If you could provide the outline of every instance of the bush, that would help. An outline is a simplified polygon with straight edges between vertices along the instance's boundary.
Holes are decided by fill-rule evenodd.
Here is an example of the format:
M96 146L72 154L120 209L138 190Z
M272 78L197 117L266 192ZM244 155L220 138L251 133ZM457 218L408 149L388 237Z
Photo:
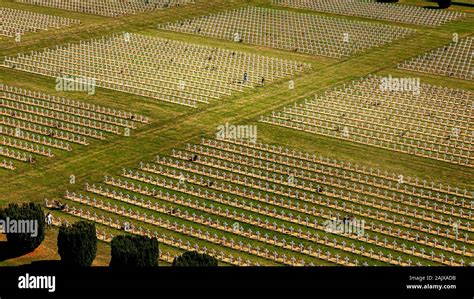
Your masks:
M75 223L71 227L62 226L59 231L57 244L58 246L58 252L63 263L70 266L76 266L85 267L90 266L95 258L97 250L97 240L95 224L82 221Z
M149 238L144 236L128 235L124 235L120 236L117 236L113 238L111 246L111 252L112 258L110 264L111 267L116 268L126 268L149 267L158 266L159 250L158 241L154 238Z
M6 225L13 220L15 220L16 226L15 232L12 226L4 228L6 233L7 242L9 249L13 252L27 253L32 251L38 247L41 244L45 237L45 216L43 210L39 204L31 203L26 203L20 206L14 203L7 205L9 206L0 212L0 219L4 221ZM28 229L28 232L25 231L21 233L17 232L20 229Z
M443 9L449 8L450 7L452 3L451 4L451 0L437 0L438 6Z
M218 262L217 259L206 254L201 254L195 251L189 251L184 253L180 256L175 258L173 262L173 266L192 267L202 267L209 266L213 267L218 266Z

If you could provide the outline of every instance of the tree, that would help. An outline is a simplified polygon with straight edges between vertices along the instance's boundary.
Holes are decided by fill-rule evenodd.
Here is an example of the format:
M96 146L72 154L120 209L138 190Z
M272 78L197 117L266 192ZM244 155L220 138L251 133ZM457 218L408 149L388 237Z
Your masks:
M159 250L158 241L154 238L149 238L144 236L128 235L121 235L113 238L111 246L111 252L112 258L110 264L111 267L116 268L126 268L149 267L158 266Z
M95 258L97 250L97 240L95 224L87 222L82 221L75 223L71 227L62 226L59 231L57 244L58 246L58 252L63 263L70 266L76 266L85 267L90 266Z
M449 8L451 6L451 2L453 1L449 0L437 0L438 6L443 9Z
M32 251L40 245L44 239L45 235L45 216L43 210L39 204L31 203L26 203L20 206L16 203L12 203L6 208L0 212L0 219L5 227L3 228L6 234L8 248L13 252L27 253Z
M195 251L189 251L184 253L180 256L175 258L172 265L175 266L182 266L187 267L185 266L196 267L202 267L209 266L213 267L218 266L218 262L217 259L206 254L201 254Z

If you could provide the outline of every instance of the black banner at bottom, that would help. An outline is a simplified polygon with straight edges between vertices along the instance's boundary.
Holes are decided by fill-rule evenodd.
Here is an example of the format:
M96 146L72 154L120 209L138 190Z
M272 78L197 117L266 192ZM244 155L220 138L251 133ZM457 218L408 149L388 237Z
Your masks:
M125 271L98 267L75 269L56 267L0 267L0 299L18 298L169 298L346 298L474 298L474 277L472 268L432 267L265 267L239 267L195 268L159 267L152 269L129 270Z

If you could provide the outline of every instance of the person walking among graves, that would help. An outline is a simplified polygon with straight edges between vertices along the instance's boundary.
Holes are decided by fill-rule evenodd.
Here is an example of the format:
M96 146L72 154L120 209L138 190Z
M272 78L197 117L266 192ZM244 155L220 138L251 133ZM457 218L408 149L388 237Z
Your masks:
M244 72L243 78L243 82L245 85L248 81L248 76L247 72Z
M46 219L46 223L49 229L50 227L51 229L53 218L53 217L51 213L52 212L48 212L48 214L46 216L45 221Z

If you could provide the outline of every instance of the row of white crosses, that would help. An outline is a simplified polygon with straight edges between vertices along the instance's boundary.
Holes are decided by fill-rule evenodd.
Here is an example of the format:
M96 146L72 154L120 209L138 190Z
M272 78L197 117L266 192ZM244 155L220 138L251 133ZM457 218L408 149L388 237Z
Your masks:
M398 68L420 72L458 78L466 80L473 80L474 71L473 64L473 53L474 49L473 42L474 38L470 36L465 38L454 41L447 45L435 49L431 51L412 58L404 62L398 63Z
M0 146L0 156L8 157L9 158L24 162L31 163L32 163L32 156L31 154L27 154L23 152L14 149L10 149L6 147Z
M97 86L152 98L168 102L194 107L199 103L205 103L230 95L235 91L241 91L245 88L252 88L263 82L270 82L291 76L310 68L309 64L276 58L159 38L129 33L125 33L57 47L39 52L34 51L29 54L20 54L16 57L7 57L4 62L4 66L53 77L68 75L95 79Z
M100 127L100 131L92 128L64 121L56 119L48 118L34 114L26 113L2 107L0 107L0 115L2 115L2 123L7 125L10 123L24 124L17 127L30 131L31 126L34 131L41 130L46 134L56 133L67 132L102 140L106 138L105 137L102 131L106 131L106 127ZM26 123L32 124L30 126Z
M459 222L459 228L464 229L471 230L468 224L461 222L463 220L472 218L472 212L470 211L464 213L460 212L459 219L447 218L440 213L432 213L427 215L424 206L421 210L402 204L393 205L392 201L378 200L378 194L374 194L370 199L366 196L360 198L357 191L355 198L350 190L338 189L325 187L323 188L316 186L294 186L294 184L289 184L288 179L281 182L275 183L264 180L255 179L251 177L235 175L231 172L219 171L215 171L211 168L201 167L198 165L184 161L182 163L164 158L157 162L165 165L179 167L180 169L192 172L196 174L208 176L232 182L227 185L221 185L221 188L228 188L230 192L234 187L237 194L241 192L245 195L252 195L253 189L257 189L266 192L298 199L309 200L314 193L307 192L317 192L318 189L322 189L321 193L326 196L327 201L339 199L351 203L358 203L357 207L361 210L366 207L370 207L397 214L431 222L443 225L452 226L454 222ZM450 213L454 213L454 206ZM249 192L246 188L251 188ZM447 209L444 205L443 210ZM203 185L206 182L202 180Z
M141 224L146 224L162 228L167 230L203 241L219 245L224 248L243 252L279 263L290 265L303 265L305 260L297 260L294 256L289 257L285 254L274 252L273 254L267 249L258 250L249 243L245 243L241 241L237 241L232 238L228 238L223 234L212 233L208 230L203 230L192 225L180 224L168 218L164 219L159 216L156 216L150 211L149 215L145 212L141 213L139 210L127 209L122 205L120 207L116 204L106 204L94 198L92 200L84 195L67 192L65 198L72 201L79 202L88 206L96 208L138 221ZM68 205L65 212L97 222L101 224L116 228L121 228L122 226L118 220L114 221L111 217L107 218L100 214L95 210L85 210ZM129 226L125 225L127 233L135 233L151 235L150 229L146 229L129 224ZM188 221L200 223L201 220L210 224L207 219L187 214L181 214L181 218L187 219ZM167 245L173 246L184 249L182 244L174 242L174 240L168 240L169 242L163 242ZM164 211L168 207L156 205L152 207L159 211ZM271 241L281 245L281 241L272 239ZM321 254L321 258L326 257L326 255ZM167 240L157 239L162 242ZM343 260L337 260L342 264ZM196 242L195 246L199 245ZM332 258L328 255L327 258Z
M307 118L299 116L292 117L291 120L286 119L287 114L280 114L279 112L271 116L261 116L260 122L267 123L292 129L335 138L349 140L356 143L368 145L407 154L448 162L454 164L472 167L473 165L472 151L464 149L450 149L440 144L428 143L422 141L403 138L399 138L388 132L382 133L369 129L363 129L353 126L351 134L343 132L349 130L350 124L346 126L341 131L335 122L321 121L318 123Z
M3 115L10 113L10 116L16 117L18 113L19 117L23 115L34 115L51 119L59 120L70 123L90 128L102 130L111 133L116 134L120 134L121 128L115 125L94 120L89 118L81 117L67 113L58 112L53 110L46 109L36 106L24 105L26 104L6 100L2 100L1 106L3 111L4 111Z
M382 3L358 1L352 1L348 3L335 0L272 0L273 4L286 7L315 10L321 12L360 17L411 24L433 27L439 26L451 21L456 20L460 18L465 17L465 13L453 11L429 9L417 6L409 5L404 5L389 3Z
M337 18L258 7L248 7L169 23L158 25L160 29L169 30L234 41L304 53L338 58L347 56L400 39L412 34L414 30L400 27L362 22Z
M258 240L268 244L278 246L290 250L303 253L315 257L314 252L308 251L301 243L297 248L293 242L289 242L283 238L278 238L275 234L272 238L265 233L265 238L261 238L262 234L258 231L253 232L251 229L245 230L242 226L235 227L235 223L231 227L225 220L222 224L218 219L196 215L196 210L203 210L212 214L217 215L215 212L211 211L211 207L207 208L206 202L203 202L201 207L199 201L192 202L190 197L186 202L182 196L179 201L175 194L172 197L168 192L164 193L160 189L155 196L163 200L173 203L192 208L192 213L185 210L183 214L178 208L173 216L191 221L230 233L235 234L255 240ZM132 201L128 195L124 197L120 192L118 193L114 191L110 192L107 187L104 191L100 186L97 190L94 185L92 187L88 187L88 191L104 196L124 201L149 209L161 212L166 213L168 209L164 204L162 208L157 201L152 205L151 201L145 202L142 197L140 201L134 196ZM134 182L129 185L127 181L122 182L120 179L106 178L106 183L142 194L152 195L152 190L151 192L146 189L142 189L139 183L136 188ZM232 218L228 210L221 212L221 216L235 220L245 221L243 213L238 215L234 209ZM281 229L286 231L286 233L293 232L293 227L287 229L282 225ZM252 248L249 244L247 247L249 252L252 252ZM330 261L330 257L318 256L318 258L326 258ZM341 259L338 263L345 264ZM292 247L287 247L289 243Z
M239 191L243 191L245 194L245 186L242 190L237 187L236 186L234 193L237 193L241 196L260 201L267 202L270 200L267 193L265 196L265 201L263 197L262 197L260 192L255 192L252 190L245 196L239 193ZM177 178L177 176L174 170L171 172L168 168L163 169L161 166L157 169L154 164L151 170L147 164L147 168L144 170L156 173L170 177ZM194 174L192 178L188 175L186 175L184 180L202 185L204 181L206 182L206 178L199 177L200 179L199 181ZM334 202L330 205L328 200L326 204L320 196L317 204L334 208L339 206ZM306 208L305 209L298 203L292 207L294 210L309 214L310 211ZM342 203L342 204L339 208L339 210L347 212L354 213L354 207L346 207L346 203ZM276 204L280 206L284 206L288 207L288 204L286 204L287 199L280 198L281 204L279 202L273 195L273 204L277 203ZM228 191L232 191L230 185L227 187L222 186L222 189L216 181L215 184L212 184L214 189ZM215 195L208 194L206 190L202 195L211 200L216 198ZM170 167L178 167L178 162L174 163L170 162ZM237 177L234 181L231 175L226 177L234 182L240 178ZM458 239L457 236L461 233L457 233L451 237L454 239ZM380 217L373 217L376 219L381 218L382 221L384 216L380 213ZM332 219L332 212L329 212L328 219ZM436 232L441 233L439 226ZM316 212L314 208L311 211L313 214ZM199 188L197 191L200 196L201 194ZM176 188L181 189L177 183ZM186 192L187 190L179 190L182 192ZM388 231L392 234L392 228ZM289 205L291 208L291 201L289 201ZM212 172L209 172L209 175L212 176ZM427 231L431 233L431 228ZM400 231L397 236L400 237ZM413 227L414 222L410 225ZM186 189L185 185L182 189ZM173 187L172 183L170 187ZM189 190L193 192L193 189ZM376 210L376 216L378 213ZM221 172L222 176L224 174ZM310 201L313 203L315 201ZM410 234L405 234L408 236ZM428 227L431 227L429 224ZM126 177L130 177L129 175ZM209 181L208 177L207 181ZM169 174L174 173L171 175Z
M12 161L10 160L3 159L3 161L1 161L0 166L2 168L9 170L14 170L15 168L15 166L14 166Z
M73 100L46 95L35 91L19 89L11 86L0 85L0 88L4 90L2 94L2 107L12 108L10 109L4 109L2 114L17 118L23 116L23 119L30 120L34 116L37 123L69 131L99 139L103 139L102 132L97 132L95 129L118 134L136 128L137 123L148 123L149 121L147 117L129 112L117 110L109 108L77 102ZM37 120L36 116L45 117L46 123ZM72 124L72 130L68 129Z
M251 148L215 140L203 140L203 144L212 148L211 155L230 161L243 161L254 169L250 170L240 168L239 172L244 175L256 177L259 172L263 179L293 187L298 187L302 190L312 190L336 198L346 199L368 206L376 207L399 214L406 214L412 217L451 226L458 221L451 219L452 215L459 220L472 219L472 211L474 207L473 195L466 190L462 191L458 188L452 189L448 184L444 196L440 192L444 186L440 184L437 191L433 182L427 189L426 181L422 182L423 188L407 187L410 178L405 182L402 175L398 177L397 185L393 186L391 181L387 180L388 174L384 175L382 179L375 179L380 176L380 171L376 177L373 169L370 169L370 178L363 167L365 174L364 178L354 170L349 176L348 169L334 167L335 162L330 169L324 167L330 163L320 163L325 159L321 157L317 161L315 156L309 161L309 155L304 163L301 159L305 155L300 152L298 160L266 154L261 149L272 150L261 143L258 151ZM242 179L245 184L265 190L272 189L269 184L257 183L255 179L251 185ZM196 146L192 147L188 144L188 149L200 154L209 155L209 150L205 151ZM291 196L297 195L295 191L286 191L277 187L273 191L282 190ZM276 172L269 176L262 175L262 170ZM265 167L259 162L249 158L256 158L266 161ZM287 179L277 180L277 174L286 175ZM460 226L470 230L470 225L468 221ZM217 149L223 149L228 153L215 154ZM212 167L223 169L219 161ZM235 159L236 153L246 158ZM204 160L204 164L208 159L204 156L198 163ZM295 179L298 173L303 179ZM355 192L355 196L343 196ZM280 147L279 149L280 156L284 152ZM371 195L370 201L365 195ZM418 207L422 211L415 209L410 207ZM453 193L459 195L449 197ZM238 171L228 166L234 172ZM273 163L280 165L269 166ZM418 186L418 179L414 180ZM375 198L382 199L376 202ZM425 209L432 213L427 214ZM173 151L173 157L177 155ZM181 163L186 167L187 163ZM300 197L305 193L299 193ZM285 153L289 154L288 148ZM433 211L437 212L436 217ZM292 157L296 157L295 152ZM360 195L364 195L362 199Z
M174 196L176 195L165 194L154 191L149 187L147 185L141 186L140 183L136 185L124 182L122 183L117 180L113 181L112 179L106 178L106 183L116 186L138 193L143 194L150 196L154 196L166 200L168 199L172 202L184 205L186 205L185 201L180 201L179 197ZM182 187L178 187L179 183L166 182L161 180L157 177L147 176L143 173L125 172L124 175L126 177L141 181L147 184L157 185L164 188L175 190L178 188L178 191L183 192L184 187L186 184ZM172 168L178 168L178 171L165 170L148 166L146 167L142 164L140 168L147 171L152 172L157 172L164 176L171 177L176 180L180 179L178 164L179 163L174 162L172 166L175 166ZM418 253L425 257L437 262L451 264L458 264L457 261L452 261L448 259L444 259L445 255L441 256L436 253L421 253L417 251L412 249L408 249L401 247L403 252L412 250L413 254L419 257ZM445 239L443 242L436 240L428 240L424 243L433 244L429 246L436 248L438 250L445 250L450 252L454 250L458 255L460 250L462 251L461 246L455 244L452 246L448 246ZM194 177L186 176L185 178L185 182L192 182L193 184L204 185L207 183L206 178L194 175ZM118 192L111 191L106 189L99 192L100 195L109 197L114 199L121 200L122 198ZM191 195L201 197L207 199L212 200L212 196L206 189L205 192L196 190L192 191ZM350 210L353 215L355 211L348 208L340 209L335 207L333 203L332 206L329 202L325 203L324 200L318 199L319 201L318 205L329 206L332 210L336 209L339 211L348 211ZM250 192L243 191L243 189L238 190L234 187L233 189L224 189L224 191L231 191L227 193L233 193L237 194L242 197L242 195L246 194L250 194ZM388 246L392 246L395 248L399 248L398 243L393 245L391 241L389 244L382 239L382 240L375 241L377 245L385 247ZM240 151L244 152L251 153L256 157L259 157L259 155L255 154L255 149L251 149L250 146L243 147L239 145L240 148L245 148ZM190 206L196 210L205 210L207 206L201 205L195 205L193 206L191 201ZM147 204L144 205L144 201L138 201L134 199L131 202L142 207L147 208ZM281 152L285 153L285 157L286 156L292 155L296 157L297 153L289 151L288 150L284 151L280 149ZM207 170L203 172L209 177L213 177L217 172L211 172ZM417 224L412 223L408 227L418 230L419 229ZM236 177L235 180L230 180L233 182L238 182L240 186L243 180ZM427 231L430 233L441 235L439 229L436 231ZM194 217L190 220L201 221L201 217ZM197 161L202 162L206 162L206 160L200 157ZM330 214L330 218L325 219L331 219L337 214ZM377 231L378 227L374 226L372 229L373 231ZM412 236L417 239L421 239L420 236ZM387 230L383 227L379 229L382 231ZM215 141L211 143L216 144L221 141ZM239 218L250 221L248 217L246 218ZM204 219L201 223L206 224L206 220ZM252 145L255 147L263 145L260 144L256 145ZM277 203L280 201L278 199L273 201ZM402 226L400 223L395 222L395 224ZM464 261L460 260L459 264L464 263ZM216 182L211 186L217 186ZM456 236L456 240L462 240L462 238L458 239ZM254 185L250 185L251 188L254 188ZM170 162L170 160L165 160L165 162ZM405 220L401 220L403 224L406 220ZM466 239L466 243L471 241ZM190 186L187 190L191 190ZM209 213L209 209L205 211ZM395 233L395 229L393 229L393 233ZM456 245L459 249L455 249ZM384 259L383 255L380 259ZM337 162L332 163L337 165ZM250 199L252 197L246 196ZM288 207L283 205L286 209ZM389 177L386 174L385 177ZM369 171L372 173L372 170ZM442 186L439 187L442 189ZM198 171L201 169L197 169ZM208 224L211 222L207 222ZM391 232L389 228L389 232ZM286 232L288 233L288 229Z
M204 196L205 193L206 197L206 198L212 200L213 198L215 199L216 197L211 195L211 197L208 197L209 194L206 192L201 194L199 189L198 188L197 193L200 196ZM137 179L137 176L132 174L131 175L127 175L127 177L131 177ZM141 189L140 185L139 187L137 188L141 190L138 190L143 193L146 193L147 191ZM161 187L166 187L164 186L165 182L163 180L163 185L160 184ZM171 186L169 187L173 188L173 184L171 182L170 184ZM133 186L133 190L135 190L134 184L130 185ZM159 184L159 182L156 182L156 184ZM178 190L182 192L184 191L182 190ZM141 178L144 180L145 180L145 178ZM148 179L146 180L152 180L150 179L146 178ZM286 218L283 219L287 220ZM191 191L193 191L192 188ZM400 232L399 235L400 237ZM211 194L213 194L212 192Z
M32 142L34 143L43 145L67 151L71 151L72 149L68 142L63 142L62 140L54 139L45 136L19 130L13 128L0 125L0 135L10 136L14 138Z
M106 187L105 191L102 191L101 187L97 188L93 185L88 187L88 191L129 203L151 210L163 213L170 213L170 209L164 205L162 206L155 201L153 205L149 199L146 203L142 197L140 202L136 196L131 197L127 196L123 197L121 193L110 192ZM218 220L214 220L209 217L204 219L204 216L197 216L194 212L191 214L186 210L182 213L179 207L174 214L174 216L183 219L206 225L214 228L245 236L252 232L245 233L240 227L238 232L226 222L222 223ZM155 220L154 215L148 216L146 212L142 214L143 220L150 219L152 223L162 223L162 219L159 217ZM109 179L108 183L127 188L126 185L122 185L118 179L116 183ZM166 197L160 193L160 198L171 202L171 198L169 194L166 194ZM255 251L251 245L248 242L245 248L250 253ZM189 201L188 206L195 208L200 204ZM282 239L280 244L286 244L286 240ZM272 238L273 242L278 242L278 238ZM243 248L243 242L239 242L239 247ZM223 235L221 238L225 244L226 239ZM118 206L115 204L113 208L117 210ZM254 238L258 235L257 231L256 234L253 234ZM186 205L183 201L180 205ZM107 203L106 206L112 206ZM208 235L207 232L202 235ZM219 239L216 236L215 234L215 239ZM143 189L141 192L145 192Z
M125 15L151 11L164 9L195 2L192 0L60 0L62 1L54 0L15 0L18 2L43 6L62 9L72 11L111 17L117 17Z
M63 113L66 113L80 117L120 126L131 129L136 129L134 122L129 119L125 119L98 113L87 110L67 106L37 99L13 94L6 94L5 99L2 99L2 102L5 106L10 107L16 105L17 107L19 102L23 105L19 105L24 109L26 109L22 107L37 107L44 110L45 109L52 111Z
M364 180L360 175L358 179L346 177L337 177L339 171L333 174L329 171L320 176L323 168L318 172L316 167L308 171L288 166L284 167L282 159L279 164L268 162L264 165L255 159L228 153L198 146L190 153L180 151L172 155L186 161L158 160L163 165L179 163L192 171L201 172L198 166L192 166L198 164L210 166L219 170L224 170L228 172L216 172L213 177L224 177L228 175L232 181L233 173L244 175L250 178L243 177L243 183L250 182L252 187L257 186L265 191L277 189L276 185L268 182L275 183L289 187L321 193L328 195L336 195L340 192L356 192L356 202L363 202L369 205L367 195L382 200L377 205L386 206L389 210L404 214L408 214L410 207L417 207L421 209L421 215L426 215L427 212L435 212L449 216L454 216L463 219L470 219L473 211L442 202L438 200L429 200L398 194L403 191L397 183L394 191L390 191L376 184L374 179L371 183L366 175ZM196 153L202 158L192 163L186 162ZM461 198L460 203L464 205L467 201ZM204 166L201 173L207 173ZM208 173L213 175L212 168ZM290 192L296 194L296 190ZM255 181L253 178L261 179Z
M160 190L157 194L156 190L150 191L148 187L142 188L139 183L136 187L134 183L123 182L119 179L110 178L106 177L106 182L115 186L123 187L123 188L148 195L153 195L164 200L183 205L186 205L185 200L181 197L180 201L174 194L171 198L168 192L165 197ZM87 190L92 192L96 191L96 193L101 195L135 204L147 208L156 210L160 207L155 203L154 207L150 201L150 199L146 203L142 197L140 202L134 195L133 200L128 194L125 198L121 192L111 191L107 188L103 191L102 187L96 188L95 186L89 187L88 185ZM393 250L395 248L400 251L417 255L419 256L419 252L415 253L414 248L408 249L402 244L398 246L396 242L392 242L391 245ZM211 207L207 208L204 202L201 209L208 213L213 213L213 208ZM193 204L188 198L188 202L187 206L197 209L200 206L197 204ZM135 174L130 171L130 176L136 179L140 178L139 174ZM235 220L244 221L242 213L239 218L235 218ZM380 241L375 236L375 241L379 245L384 244ZM453 264L453 261L444 260L445 264ZM443 263L443 259L437 258L434 260ZM421 254L424 258L429 259L429 255ZM291 228L286 230L288 234L293 232ZM179 215L181 211L178 210L175 212ZM302 237L302 232L299 232L299 236ZM238 216L234 211L234 217ZM336 241L334 241L333 245L337 245ZM100 204L102 207L103 203L101 200ZM379 257L381 259L385 261L385 258ZM369 235L365 237L369 240ZM209 224L209 222L205 222L204 224ZM444 248L447 248L445 243ZM229 215L227 211L227 218ZM384 245L387 246L386 241ZM252 221L251 217L249 221ZM326 239L326 244L328 244ZM195 217L193 217L194 221ZM253 224L255 224L254 220Z
M350 177L352 179L357 176L357 182L363 182L368 183L373 182L373 186L378 186L388 190L395 190L405 194L438 201L457 206L474 208L474 194L465 189L445 185L431 181L421 180L400 174L392 173L376 168L369 168L364 165L353 164L349 161L340 161L326 157L316 155L278 146L267 144L246 142L241 140L237 141L223 141L212 139L202 139L202 145L215 149L219 149L224 150L230 153L234 153L270 162L275 162L305 170L317 170L319 167L323 172L335 177L344 178ZM403 189L393 189L392 184L399 184L403 186ZM192 147L189 145L188 150L192 148L195 152L197 147L196 145ZM447 196L453 196L452 200ZM460 202L464 198L469 201L464 200Z
M278 239L277 235L269 236L268 231L274 231L287 236L298 237L305 240L318 242L322 245L348 251L348 248L338 246L337 241L331 241L326 237L325 242L317 236L312 236L310 232L304 232L300 229L296 229L291 226L287 227L283 224L279 226L274 221L271 225L267 218L265 222L259 218L254 219L252 215L248 215L243 212L239 214L235 209L231 213L227 208L223 210L219 207L215 209L212 203L208 206L206 202L195 200L194 202L189 196L186 200L182 195L179 199L175 194L171 196L168 192L164 193L160 190L153 195L153 191L141 188L139 184L136 189L134 184L129 185L128 181L117 180L113 178L106 178L106 183L129 190L156 197L162 200L190 208L194 211L201 211L210 214L223 217L234 221L234 225L230 226L225 220L222 224L218 219L213 220L210 216L206 220L203 215L199 217L193 212L192 217L188 217L190 212L186 210L183 212L178 208L173 215L194 221L231 233L247 237L256 240L263 241L271 245L276 245L294 251L307 254L316 258L316 254L309 248L301 243L299 245L292 241L288 241L283 238ZM104 192L101 187L89 186L87 190L91 192L137 205L149 209L162 212L166 212L166 208L161 208L157 201L153 206L150 200L146 202L142 197L140 201L135 195L131 201L128 195L124 197L121 191L110 191L106 188ZM267 230L262 233L258 230L254 231L250 228L247 230L240 226L236 229L235 224L241 221ZM346 263L341 259L342 265Z
M29 32L36 32L40 30L46 30L54 28L58 29L80 23L80 21L78 20L67 18L51 15L42 14L29 11L0 7L0 35L11 37L22 35Z
M132 129L135 129L134 125L130 124L128 120L114 119L112 120L99 118L94 114L82 111L74 110L58 105L54 105L54 106L37 102L35 103L28 98L24 99L18 97L14 99L1 99L1 104L2 106L30 113L35 113L42 116L64 119L64 115L70 115L75 123L86 123L90 121L100 122L109 125L109 129L112 131L119 132L121 127ZM42 108L46 106L49 107Z
M13 128L19 132L29 132L36 133L42 135L54 135L56 139L78 144L85 145L89 144L85 136L83 136L66 131L59 131L48 127L35 124L35 123L19 120L4 116L0 116L0 124ZM88 134L91 135L92 131ZM96 136L97 138L100 136Z
M130 126L129 123L133 124L133 122L148 124L149 122L149 118L140 114L99 105L48 94L38 91L20 88L15 86L0 83L0 91L4 92L2 98L26 102L41 103L44 105L60 108L66 111L74 111L83 115L88 114L99 120L107 120L121 123L125 122L126 126Z
M318 134L370 145L416 155L468 166L474 166L473 129L471 125L474 120L472 93L467 90L458 90L420 84L418 93L402 90L384 90L382 86L384 78L375 76L370 76L348 86L327 92L322 96L317 96L312 100L307 99L302 103L286 108L280 112L274 112L269 116L263 116L259 119L263 122Z
M50 148L36 144L30 143L25 141L3 136L1 136L0 141L0 145L1 145L32 153L39 155L48 157L52 157L54 156Z
M320 244L334 246L334 248L350 250L349 248L337 246L337 241L335 240L328 242L327 237L319 239L319 235L313 236L310 231L304 232L300 229L295 229L291 226L287 228L284 225L278 226L274 221L272 225L267 221L275 218L288 221L309 227L324 231L324 226L320 224L314 219L311 220L306 216L304 220L301 216L293 216L292 212L285 214L283 210L277 212L274 208L269 210L268 206L263 207L259 204L255 206L242 200L240 203L237 199L231 200L229 197L223 198L221 193L218 197L212 192L201 192L192 188L185 190L180 189L178 184L174 185L171 181L168 184L164 180L162 184L157 180L157 184L161 187L168 188L172 191L177 191L195 195L204 199L226 204L232 207L236 207L242 210L251 211L260 214L263 218L247 215L243 212L239 214L235 209L232 214L227 208L223 210L219 207L215 209L213 203L209 207L204 201L201 207L198 201L193 202L191 198L185 199L181 195L178 199L175 193L172 197L167 191L164 195L161 190L157 191L154 189L142 188L140 184L136 186L126 181L122 182L121 179L106 178L106 182L114 186L122 187L143 194L156 197L177 204L203 211L207 214L213 214L229 218L236 221L243 222L259 227L276 231L306 240L319 242ZM387 242L379 241L378 236L372 237L367 234L362 237L355 235L345 235L345 237L372 244L413 255L420 256L413 248L407 249L406 245L393 242L387 248ZM156 182L150 177L142 176L138 173L124 171L125 176L130 178L148 182ZM453 247L449 247L445 241L444 249L459 254L466 254L465 250L456 250L457 246L454 242ZM152 208L150 200L147 204L142 198L140 204L135 196L134 203L146 208ZM115 199L123 200L123 196L122 192L111 191L113 195L119 195ZM196 177L191 178L186 175L186 182L192 182L196 181ZM111 196L107 188L105 192L99 192L97 194ZM392 232L392 228L384 228L380 226L379 230ZM426 236L426 242L420 240L419 244L429 244ZM426 259L430 259L428 255L420 255ZM402 234L398 229L398 239ZM415 237L417 242L420 236L417 234ZM331 219L335 215L331 215L326 218ZM146 170L151 170L147 164ZM88 188L88 192L95 188ZM308 212L306 204L305 211ZM179 217L180 210L177 211ZM443 249L440 245L438 249ZM341 244L345 244L344 240ZM471 253L467 253L469 257Z
M140 190L144 191L146 189L142 189L141 187L138 187L138 190ZM110 193L108 191L104 192L108 195L110 195ZM134 188L132 188L135 192L137 189L133 187Z
M461 217L460 219L468 220L472 219L472 214L473 206L472 195L466 191L461 191L458 189L451 190L451 187L445 187L447 193L465 194L462 196L453 197L449 200L448 194L444 194L447 196L440 195L439 190L444 189L441 184L437 193L430 191L434 190L434 184L431 184L431 188L423 181L424 188L428 188L425 196L424 189L412 187L411 193L407 188L402 189L398 187L391 189L409 195L407 196L400 196L401 201L389 202L380 201L380 204L373 205L374 202L377 203L378 201L369 201L366 196L361 200L358 194L364 190L361 188L356 188L356 197L349 197L348 199L353 202L359 202L364 205L376 207L378 209L382 209L392 211L398 214L404 214L408 211L410 216L429 221L434 221L438 223L442 220L444 224L449 226L450 228L446 234L444 234L444 230L439 227L434 231L431 224L419 226L414 224L413 219L411 225L409 220L403 220L404 217L392 223L409 228L410 227L421 230L428 233L441 235L457 240L463 240L465 236L461 232L457 232L462 228L458 224L462 222L453 220L452 216ZM257 152L253 149L238 147L231 148L232 144L210 140L208 141L202 142L213 147L212 155L216 154L215 149L218 148L226 149L226 151L233 155L227 155L223 154L219 155L215 155L222 159L222 157L229 161L229 157L235 157L234 153L238 153L239 151L250 157L257 157L262 160L277 162L287 166L292 166L292 168L287 167L283 168L287 173L296 174L299 172L293 172L294 168L304 169L311 171L317 170L318 168L308 162L304 165L294 161L290 163L284 159L277 159L268 155L263 155L261 151ZM366 182L371 189L373 186L374 192L370 193L376 197L387 199L391 201L395 200L396 196L383 197L384 192L375 191L379 188L386 189L382 186L391 186L390 180L385 182L382 180L369 180L367 176L363 180L359 175L359 179L353 181L366 184ZM326 172L328 175L328 179L323 181L324 176L319 179L320 183L336 182L339 179L333 180L332 176L349 179L351 176L345 172L349 170L341 168L340 173L335 167L336 171ZM205 164L206 159L204 151L195 146L193 150L196 154L202 156L199 160L193 163L201 163ZM338 192L333 192L327 188L320 188L324 195L331 195L331 191L337 199ZM248 175L253 174L254 176L259 172L253 169L243 169L243 173ZM471 225L469 220L461 225L464 229L471 230ZM392 219L384 218L384 213L375 213L379 214L382 221L388 221ZM276 167L270 167L267 163L265 168L260 169L275 170L279 169ZM410 209L406 209L407 206L415 206L421 208L418 210L414 208L412 213ZM310 172L302 173L300 177L311 177ZM213 167L218 168L222 168L220 163L216 162ZM435 220L433 211L436 211L439 218ZM459 210L456 206L468 208L469 209ZM319 203L325 204L320 195ZM299 177L293 184L297 185L300 180ZM405 209L401 209L400 204L401 203L405 205ZM428 208L430 209L431 215L424 210ZM175 156L181 157L181 154L172 153ZM254 185L249 185L254 188L257 185L254 179ZM377 220L377 218L369 213L368 215ZM260 164L255 163L255 165L247 163L253 167ZM352 212L357 212L357 209L352 208ZM257 145L262 148L266 147L261 144ZM237 178L234 176L234 182L237 182ZM344 210L339 205L338 209ZM324 166L320 166L320 170L324 168ZM342 187L347 187L348 185L342 185ZM279 151L284 152L280 147ZM237 167L233 169L237 172ZM370 173L374 172L371 168ZM267 150L272 150L271 148L267 148ZM321 156L320 161L324 159ZM272 151L276 151L274 147ZM313 160L317 160L314 156ZM330 163L333 165L338 163ZM344 166L342 162L340 166ZM351 179L355 179L353 175ZM264 184L260 184L260 186L264 186ZM411 197L415 195L415 199ZM385 178L389 176L386 174ZM423 199L418 198L422 196ZM296 157L295 153L292 154ZM402 184L406 187L405 183ZM240 181L244 181L242 178ZM418 180L414 180L418 183Z
M98 139L105 139L103 132L118 134L129 136L131 130L136 128L140 124L146 124L150 122L147 117L129 112L73 100L61 97L56 97L39 92L2 84L0 84L0 136L3 135L3 145L17 149L17 151L5 149L2 155L24 162L33 162L32 156L18 150L20 150L47 156L53 156L49 147L69 151L73 149L68 142L84 145L89 145L87 137Z

